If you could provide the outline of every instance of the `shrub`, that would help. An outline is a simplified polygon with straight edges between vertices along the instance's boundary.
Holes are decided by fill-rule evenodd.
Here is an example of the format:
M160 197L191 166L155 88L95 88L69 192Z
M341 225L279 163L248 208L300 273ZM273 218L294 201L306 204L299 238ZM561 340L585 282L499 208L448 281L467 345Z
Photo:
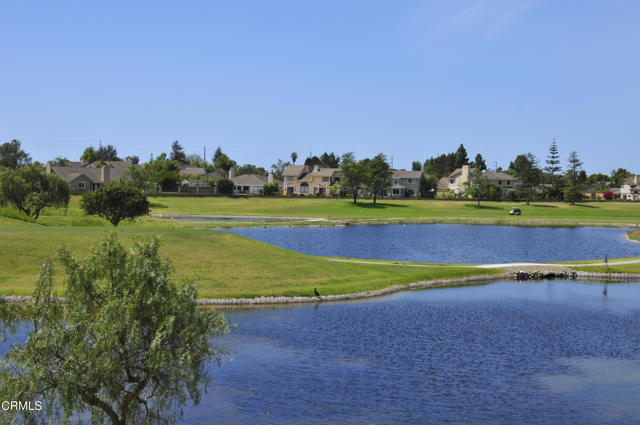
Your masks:
M230 195L233 193L234 183L229 179L223 177L216 179L216 183L217 193L220 194Z
M121 220L133 220L138 217L149 213L149 203L145 194L140 190L127 183L112 183L93 192L88 192L83 195L81 202L81 207L88 215L98 215L104 218L116 227Z
M613 192L609 191L603 193L603 198L607 200L612 200L614 195Z
M265 183L263 186L263 195L277 195L279 192L279 185L276 181L271 183Z

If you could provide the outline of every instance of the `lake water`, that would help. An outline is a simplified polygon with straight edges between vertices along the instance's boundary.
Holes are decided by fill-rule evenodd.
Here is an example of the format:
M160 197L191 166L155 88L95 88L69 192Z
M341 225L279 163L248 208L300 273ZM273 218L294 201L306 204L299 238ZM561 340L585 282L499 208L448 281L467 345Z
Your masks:
M609 284L607 297L602 294L603 284L555 281L538 283L501 282L486 285L405 292L388 297L359 302L227 311L227 317L237 324L237 331L221 340L231 351L234 359L212 369L214 384L200 406L186 410L185 424L219 423L224 424L524 424L640 424L640 284Z
M225 310L226 317L235 324L238 330L216 341L231 351L220 367L209 365L213 381L199 406L185 408L184 425L210 424L444 424L640 424L640 283L609 284L606 297L601 283L551 281L531 283L503 282L483 285L412 291L364 301L328 304Z
M311 255L406 261L482 264L484 263L569 261L602 258L607 254L610 258L640 256L640 243L627 241L625 235L630 229L582 227L532 227L510 226L427 224L411 225L360 226L308 228L264 228L230 229L226 231Z

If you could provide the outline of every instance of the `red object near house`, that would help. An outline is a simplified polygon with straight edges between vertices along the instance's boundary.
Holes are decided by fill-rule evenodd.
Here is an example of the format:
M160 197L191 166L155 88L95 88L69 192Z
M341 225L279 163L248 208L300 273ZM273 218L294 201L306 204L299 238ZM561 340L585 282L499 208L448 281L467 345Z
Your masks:
M604 192L603 194L603 198L607 200L612 200L613 198L613 192L609 191L610 192Z

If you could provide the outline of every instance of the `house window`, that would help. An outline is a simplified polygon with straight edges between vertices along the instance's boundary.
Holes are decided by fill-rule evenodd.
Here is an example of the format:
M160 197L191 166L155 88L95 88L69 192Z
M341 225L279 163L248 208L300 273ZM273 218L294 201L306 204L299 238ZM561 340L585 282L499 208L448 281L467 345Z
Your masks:
M397 184L398 184L398 180L396 179L394 179L394 183Z
M449 179L450 184L454 184L455 183L455 179Z
M287 176L287 181L289 182L293 182L294 180L294 176Z
M408 183L411 183L409 184L413 183L413 179L408 179Z
M322 177L322 182L329 182L329 177Z
M85 187L85 182L78 182L78 188L80 189L84 189Z
M498 180L498 185L502 185L502 180Z
M510 186L510 180L507 180L507 186Z
M300 193L309 193L309 187L307 183L306 182L302 182L300 186Z

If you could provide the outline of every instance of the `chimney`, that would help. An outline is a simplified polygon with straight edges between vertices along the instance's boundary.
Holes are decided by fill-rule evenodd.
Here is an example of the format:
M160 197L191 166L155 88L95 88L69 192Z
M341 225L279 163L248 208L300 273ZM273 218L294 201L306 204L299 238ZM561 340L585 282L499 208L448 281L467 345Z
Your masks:
M233 179L235 176L235 167L232 166L229 170L228 175L228 177L229 179Z
M313 172L318 172L320 169L318 165L314 165Z
M88 164L88 160L84 159L81 160L82 166L87 166Z
M268 183L273 183L273 173L269 173L268 176Z
M635 176L634 174L634 184L640 184L640 175L636 174Z
M48 161L45 167L45 169L46 173L51 174L52 170L51 172L51 163L49 162Z
M106 185L109 183L110 179L110 167L109 167L105 165L101 169L101 179L103 184Z
M463 165L462 168L462 182L465 182L469 180L469 165Z

